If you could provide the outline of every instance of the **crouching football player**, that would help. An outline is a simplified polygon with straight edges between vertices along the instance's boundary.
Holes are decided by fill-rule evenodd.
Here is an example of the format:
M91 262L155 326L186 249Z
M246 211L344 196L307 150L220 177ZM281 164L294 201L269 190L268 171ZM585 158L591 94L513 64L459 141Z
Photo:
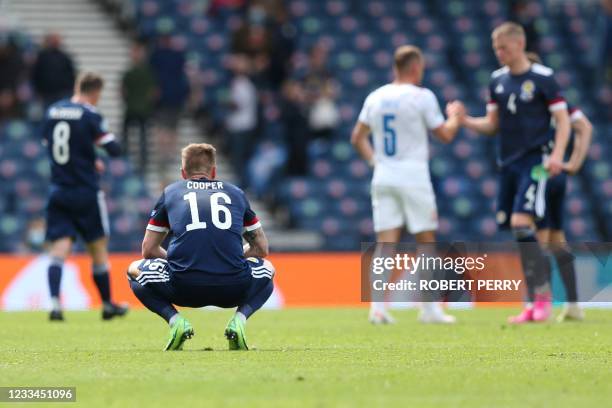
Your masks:
M225 330L230 350L248 350L245 332L246 320L265 303L273 291L274 266L264 258L268 255L268 242L256 214L252 211L243 191L229 183L216 180L216 149L210 144L191 144L182 150L182 180L167 186L162 194L151 215L142 244L142 254L144 259L133 262L128 269L128 277L131 288L143 305L166 320L170 326L170 336L164 350L180 350L186 340L192 337L194 333L192 326L176 309L174 305L197 308L211 305L226 308L238 307L236 313L230 320ZM169 232L172 236L167 251L160 246ZM248 243L243 250L242 235Z

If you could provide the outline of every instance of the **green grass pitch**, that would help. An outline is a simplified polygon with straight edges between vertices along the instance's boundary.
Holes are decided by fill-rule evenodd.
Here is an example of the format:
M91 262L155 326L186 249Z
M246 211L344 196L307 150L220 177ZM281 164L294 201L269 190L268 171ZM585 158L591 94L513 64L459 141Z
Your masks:
M250 320L247 327L249 344L254 350L247 352L229 352L222 333L231 311L183 311L195 327L195 335L182 352L163 352L168 328L157 316L145 311L135 311L122 320L102 323L98 312L68 312L66 323L50 324L45 313L0 313L0 386L77 386L77 402L51 406L116 407L171 407L175 406L248 407L288 407L457 406L478 407L609 406L612 396L612 311L590 310L584 323L546 324L512 327L504 323L511 310L489 309L457 311L459 322L456 326L426 326L417 323L415 310L396 312L398 325L374 327L367 323L365 309L292 309L281 311L261 311Z

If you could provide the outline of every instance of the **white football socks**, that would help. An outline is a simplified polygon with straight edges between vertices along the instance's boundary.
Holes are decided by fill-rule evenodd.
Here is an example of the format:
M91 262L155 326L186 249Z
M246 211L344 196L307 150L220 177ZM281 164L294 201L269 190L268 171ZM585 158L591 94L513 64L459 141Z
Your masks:
M171 327L172 327L178 318L179 317L179 313L176 313L175 315L170 318L169 322L168 322Z
M242 322L244 325L246 322L247 318L244 314L240 312L236 312L236 315Z
M52 297L51 300L52 310L55 311L61 311L61 306L60 301L58 297Z

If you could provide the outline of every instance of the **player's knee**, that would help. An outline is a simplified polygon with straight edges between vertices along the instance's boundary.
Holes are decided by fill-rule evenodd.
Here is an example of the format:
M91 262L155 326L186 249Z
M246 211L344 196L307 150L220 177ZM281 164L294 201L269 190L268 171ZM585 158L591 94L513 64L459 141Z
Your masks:
M55 241L51 244L49 251L49 255L54 258L63 260L67 258L70 254L72 245L72 240L69 238L62 238Z
M512 226L512 232L516 240L520 242L531 242L536 241L535 234L535 230L532 226L524 225L518 225L516 226Z
M436 241L435 238L435 232L433 231L423 231L416 234L415 235L415 240L419 243L433 243Z
M108 260L107 241L105 237L103 237L89 244L87 249L91 256L94 263L98 265L107 264Z
M270 261L267 259L263 259L263 263L264 267L270 271L271 275L270 279L272 280L274 278L275 274L276 271L274 266L271 261Z
M550 241L550 230L546 229L539 229L536 234L538 241L544 246L542 247L547 247Z
M268 276L272 280L276 272L274 266L270 260L263 258L249 258L251 265L252 270L254 274L259 274Z
M515 213L511 215L510 224L511 228L521 228L527 226L532 227L533 229L534 223L533 218L534 217L529 214L521 213Z
M558 245L565 245L566 241L565 233L561 230L554 230L550 232L550 241L555 244Z
M141 271L140 272L139 266L142 262L142 260L136 260L138 261L133 261L129 266L127 272L127 273L130 277L135 279L136 278L140 275Z

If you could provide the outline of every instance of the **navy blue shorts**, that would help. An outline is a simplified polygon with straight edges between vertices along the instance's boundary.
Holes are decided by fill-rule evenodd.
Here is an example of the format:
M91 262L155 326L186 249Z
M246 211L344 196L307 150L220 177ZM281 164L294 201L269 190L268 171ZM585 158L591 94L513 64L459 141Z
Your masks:
M500 228L508 228L510 225L510 218L513 213L523 213L532 215L536 221L544 218L546 209L546 188L547 180L546 176L542 174L543 155L540 153L531 153L502 168L499 178L499 189L496 219Z
M52 242L59 239L68 237L74 239L80 236L87 244L110 234L109 229L108 214L102 190L97 192L87 189L69 189L55 188L51 192L47 206L46 217L47 228L46 235L46 240Z
M548 179L546 187L546 208L544 217L537 222L537 228L540 229L563 230L563 225L564 204L567 182L567 173L562 173L557 176Z
M247 258L251 272L249 277L244 281L213 285L187 280L176 279L170 270L167 260L159 259L143 259L138 267L141 273L135 280L142 285L153 290L163 298L178 306L191 307L195 308L209 306L215 306L225 308L237 307L242 305L255 294L268 284L274 275L274 268L270 262L259 258Z

